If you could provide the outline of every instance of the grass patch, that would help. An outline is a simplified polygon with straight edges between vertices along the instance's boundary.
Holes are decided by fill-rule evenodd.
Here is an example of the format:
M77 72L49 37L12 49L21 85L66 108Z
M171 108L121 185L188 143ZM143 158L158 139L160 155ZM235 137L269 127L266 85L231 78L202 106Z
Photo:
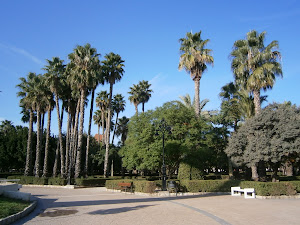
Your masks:
M21 200L13 199L1 196L0 197L0 219L4 218L17 213L21 211L30 205L30 202L23 201Z

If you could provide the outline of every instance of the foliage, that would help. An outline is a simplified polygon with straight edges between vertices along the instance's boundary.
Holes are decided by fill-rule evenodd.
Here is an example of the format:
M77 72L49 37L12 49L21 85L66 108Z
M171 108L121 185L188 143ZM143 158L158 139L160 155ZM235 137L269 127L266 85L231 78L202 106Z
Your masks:
M54 185L65 186L67 183L67 179L65 179L58 177L51 177L49 178L48 179L48 185Z
M274 103L268 106L258 115L251 119L247 120L245 124L236 132L233 134L225 151L230 158L238 165L246 164L250 167L253 163L257 163L261 160L268 163L271 166L278 166L278 163L282 163L288 160L296 161L299 160L300 146L300 118L299 109L289 103L279 104Z
M117 189L119 188L118 184L121 183L133 183L133 187L134 191L138 192L149 193L154 193L155 190L157 186L155 181L137 180L133 180L124 179L120 180L107 180L106 183L105 187L108 189Z
M75 182L77 186L92 187L105 187L106 181L109 179L105 178L96 178L90 177L88 178L79 178L75 179Z
M191 166L191 165L184 163L180 163L178 174L178 179L181 180L199 180L203 179L204 172L200 170L197 168Z
M180 184L183 190L190 192L231 192L231 187L235 186L239 186L242 188L254 188L257 195L264 196L271 196L290 195L294 195L299 191L300 183L299 181L283 182L258 182L250 181L228 180L191 180L193 181L185 180L180 180Z
M20 176L20 180L19 183L22 184L26 184L41 185L47 185L48 183L48 178L40 177L42 178L31 176L22 176L21 178Z
M5 218L9 216L17 213L23 210L27 207L28 207L30 203L25 201L14 199L9 198L2 196L0 196L0 219Z

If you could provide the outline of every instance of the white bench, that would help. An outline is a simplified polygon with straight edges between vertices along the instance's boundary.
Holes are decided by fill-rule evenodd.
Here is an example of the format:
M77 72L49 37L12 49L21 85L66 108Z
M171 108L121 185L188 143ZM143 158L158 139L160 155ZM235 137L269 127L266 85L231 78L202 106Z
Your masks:
M231 195L234 196L241 196L242 193L244 193L244 197L247 198L255 198L255 192L254 188L246 188L242 189L239 187L231 187Z

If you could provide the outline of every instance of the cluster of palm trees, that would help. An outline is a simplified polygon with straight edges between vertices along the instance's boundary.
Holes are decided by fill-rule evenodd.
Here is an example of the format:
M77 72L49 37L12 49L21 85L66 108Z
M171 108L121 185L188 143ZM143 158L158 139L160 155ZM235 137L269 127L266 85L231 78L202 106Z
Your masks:
M280 62L281 55L278 49L278 41L273 41L265 47L265 38L266 32L259 33L254 30L247 33L246 38L235 42L231 53L232 61L231 66L235 80L227 85L223 86L220 95L222 99L222 110L226 115L229 120L233 122L234 131L236 131L238 121L247 119L261 112L261 102L266 100L266 96L261 96L261 90L271 89L275 82L277 76L282 77L282 70ZM213 64L214 60L211 54L213 50L205 48L210 39L202 40L201 31L197 33L188 32L185 38L180 39L181 46L180 49L181 53L179 65L180 70L184 68L191 76L195 84L195 102L194 107L196 115L200 116L200 80L204 71L207 69L207 65ZM257 165L252 165L252 178L256 181L258 177L257 170ZM182 101L188 105L192 105L189 96L182 97Z
M151 84L148 83L148 81L143 80L138 83L139 84L134 84L132 85L134 86L130 87L130 91L128 93L130 94L129 98L130 102L134 104L135 108L136 114L138 114L138 105L141 104L142 104L142 112L144 112L145 108L145 102L146 104L149 100L153 91L150 88Z
M42 176L46 177L49 176L48 166L48 158L51 117L52 110L56 107L58 127L58 139L57 148L53 172L53 176L57 176L59 163L61 177L71 177L74 172L76 178L82 175L81 166L82 147L85 107L87 103L87 97L91 94L91 103L89 121L88 136L86 150L86 159L84 169L85 176L87 172L88 166L89 144L93 111L94 94L96 87L100 84L108 83L110 87L106 109L107 113L106 127L110 127L112 114L113 105L122 97L118 96L113 99L113 85L122 78L124 71L124 62L118 54L112 53L106 54L103 61L98 60L100 55L89 43L83 46L77 46L68 56L70 62L66 64L60 58L55 57L51 60L47 60L47 64L44 68L45 74L28 73L27 78L20 78L21 82L17 86L20 90L17 95L21 97L20 104L29 114L29 132L27 146L25 173L26 176L34 174L37 178L41 176L41 138L43 130L41 118L47 112L48 116L47 131L45 149L45 156ZM37 116L37 141L35 162L33 171L32 152L32 137L34 112ZM66 132L66 140L63 144L62 126L64 112L68 114ZM106 150L106 156L105 163L108 164L108 154L109 148L110 132L106 132L105 138ZM124 110L124 106L118 112ZM61 101L62 106L58 105ZM60 164L58 161L60 157Z

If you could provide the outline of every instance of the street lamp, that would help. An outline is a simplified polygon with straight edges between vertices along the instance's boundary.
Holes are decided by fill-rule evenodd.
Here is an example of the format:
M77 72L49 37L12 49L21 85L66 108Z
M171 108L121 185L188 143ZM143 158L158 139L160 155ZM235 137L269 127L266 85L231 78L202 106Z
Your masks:
M158 128L156 131L155 135L159 135L158 131L162 133L163 141L163 157L162 174L162 191L166 191L166 168L165 164L164 149L164 136L167 131L168 133L166 134L171 134L171 127L167 125L167 124L164 118L163 118L160 123L159 127Z

